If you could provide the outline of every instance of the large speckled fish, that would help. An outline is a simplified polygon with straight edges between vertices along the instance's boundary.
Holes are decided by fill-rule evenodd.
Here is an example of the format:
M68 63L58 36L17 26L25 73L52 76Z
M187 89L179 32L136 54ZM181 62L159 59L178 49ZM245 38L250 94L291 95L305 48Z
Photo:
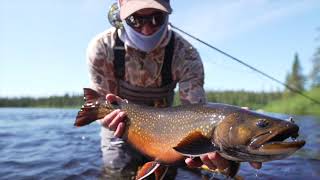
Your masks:
M119 109L126 112L127 116L126 123L126 128L123 139L140 152L151 159L153 161L148 163L138 172L137 179L143 179L153 173L155 173L157 179L161 179L164 175L168 166L183 163L186 157L196 157L209 152L217 151L225 158L232 161L231 167L225 170L226 175L233 177L237 172L239 168L239 162L262 162L286 158L304 145L306 141L294 139L298 136L299 127L292 122L279 119L261 114L234 106L224 104L212 103L172 107L173 108L156 108L138 105L130 103L124 100L116 103L108 103L104 96L100 96L95 90L84 88L85 103L76 117L75 126L83 126L103 117L114 110Z

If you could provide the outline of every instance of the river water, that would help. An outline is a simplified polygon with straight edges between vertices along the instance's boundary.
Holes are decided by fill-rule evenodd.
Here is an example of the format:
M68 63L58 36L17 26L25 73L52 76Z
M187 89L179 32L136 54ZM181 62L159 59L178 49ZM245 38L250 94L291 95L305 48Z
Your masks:
M0 179L103 179L100 146L99 125L95 123L82 128L76 128L72 126L78 109L52 109L30 108L0 108ZM320 119L312 116L296 116L295 119L296 123L300 125L301 137L307 141L307 144L300 150L288 159L264 163L262 170L255 170L246 163L242 163L239 174L242 178L247 179L320 179ZM179 170L176 179L186 179L188 180L197 179L201 177L185 170ZM282 118L288 118L288 115L273 114Z

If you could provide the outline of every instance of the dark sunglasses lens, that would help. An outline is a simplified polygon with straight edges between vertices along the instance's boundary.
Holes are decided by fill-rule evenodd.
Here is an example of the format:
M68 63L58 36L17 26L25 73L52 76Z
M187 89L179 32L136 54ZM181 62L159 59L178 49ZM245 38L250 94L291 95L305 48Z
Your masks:
M140 28L142 25L142 20L140 18L136 17L133 15L132 15L127 18L126 19L126 23L130 26L134 28Z
M166 15L162 13L160 14L159 13L152 15L143 17L145 16L132 15L127 18L126 21L127 24L134 28L141 28L144 24L148 23L155 27L163 25L165 21L166 17Z
M163 14L159 15L154 15L151 22L153 26L160 26L164 24L166 18L167 17Z

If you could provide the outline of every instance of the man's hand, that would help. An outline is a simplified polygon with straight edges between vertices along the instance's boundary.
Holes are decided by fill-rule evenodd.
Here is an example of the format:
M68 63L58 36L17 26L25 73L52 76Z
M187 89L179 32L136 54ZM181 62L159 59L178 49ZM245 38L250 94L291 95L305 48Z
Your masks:
M104 127L113 131L115 131L114 135L117 137L121 137L123 135L125 128L125 123L124 121L126 116L125 112L122 111L118 109L112 112L104 117L105 118L101 119L101 125ZM106 100L110 103L115 102L119 102L123 100L119 97L113 94L107 94L106 96Z
M219 153L215 152L211 152L213 153L208 153L204 155L200 156L200 160L188 158L185 161L188 167L193 168L199 167L204 164L205 165L209 168L214 170L215 169L223 170L229 167L230 166L229 161L220 156ZM250 164L253 168L258 169L260 169L262 165L261 163L251 162L250 163Z

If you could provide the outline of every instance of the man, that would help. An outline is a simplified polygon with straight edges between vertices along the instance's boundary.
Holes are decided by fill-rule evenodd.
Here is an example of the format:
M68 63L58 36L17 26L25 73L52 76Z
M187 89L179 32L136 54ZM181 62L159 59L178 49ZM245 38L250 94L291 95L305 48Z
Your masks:
M198 103L206 101L203 87L204 81L204 74L203 65L198 53L195 48L178 34L170 29L169 23L169 15L172 11L169 0L119 0L120 10L120 16L123 26L121 29L112 28L98 35L90 44L88 48L87 57L92 86L96 90L100 93L106 95L106 99L111 102L124 98L135 103L158 107L172 106L175 85L179 84L179 93L182 104ZM102 126L101 131L101 145L106 173L110 175L110 178L129 178L133 176L138 166L145 161L141 154L132 149L124 142L121 139L125 126L125 120L126 114L118 110L115 110L100 121ZM230 164L217 153L211 153L201 156L201 162L187 158L185 162L190 167L197 167L204 163L210 168L215 169L225 169ZM260 164L255 164L258 169Z

